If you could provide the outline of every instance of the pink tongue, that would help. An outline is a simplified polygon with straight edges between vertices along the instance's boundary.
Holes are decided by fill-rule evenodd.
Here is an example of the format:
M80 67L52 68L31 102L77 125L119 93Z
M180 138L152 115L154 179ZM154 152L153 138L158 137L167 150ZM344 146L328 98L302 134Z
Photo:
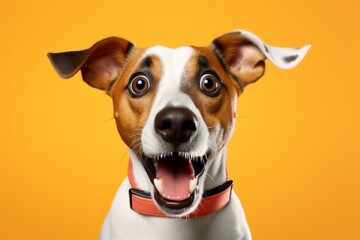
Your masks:
M170 159L160 160L158 163L158 168L156 174L156 178L162 182L163 193L162 194L163 197L169 200L176 201L181 201L186 199L190 197L189 183L194 177L194 171L192 165L188 159L174 159L168 158Z

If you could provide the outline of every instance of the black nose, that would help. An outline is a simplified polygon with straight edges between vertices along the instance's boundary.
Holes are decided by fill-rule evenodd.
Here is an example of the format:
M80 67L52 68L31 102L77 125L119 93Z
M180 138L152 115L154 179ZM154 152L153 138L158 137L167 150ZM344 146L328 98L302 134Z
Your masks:
M162 110L156 115L155 120L155 129L158 134L167 142L172 143L176 147L185 142L188 141L197 129L197 119L194 113L187 108L167 107Z

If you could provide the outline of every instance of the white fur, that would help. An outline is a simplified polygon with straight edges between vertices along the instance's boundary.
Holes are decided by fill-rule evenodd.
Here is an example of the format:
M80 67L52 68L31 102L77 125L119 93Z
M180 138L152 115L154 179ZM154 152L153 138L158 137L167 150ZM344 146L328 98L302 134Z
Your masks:
M156 46L146 51L145 56L151 55L155 55L159 57L162 63L163 69L163 75L160 82L150 113L143 130L142 135L142 144L144 153L148 156L152 157L165 152L172 152L173 150L170 144L166 142L155 132L154 125L154 120L158 112L159 112L167 106L180 107L186 107L194 113L199 121L198 129L190 141L192 146L185 145L181 145L179 151L188 152L194 156L200 156L205 154L207 149L207 145L208 131L205 123L202 119L201 115L189 96L181 91L180 88L181 81L184 76L185 65L193 53L193 49L190 47L183 47L176 49L171 49L159 46Z

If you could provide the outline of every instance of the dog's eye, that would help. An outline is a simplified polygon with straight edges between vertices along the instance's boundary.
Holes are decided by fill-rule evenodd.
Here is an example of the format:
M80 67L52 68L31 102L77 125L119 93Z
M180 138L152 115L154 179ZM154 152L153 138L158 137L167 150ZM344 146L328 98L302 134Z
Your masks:
M199 84L200 89L206 94L210 96L216 96L220 91L221 85L217 78L214 75L210 74L204 74L201 78Z
M132 96L134 97L138 97L142 96L147 93L150 88L150 82L148 78L144 75L137 75L139 76L135 76L130 82L128 86L129 91Z

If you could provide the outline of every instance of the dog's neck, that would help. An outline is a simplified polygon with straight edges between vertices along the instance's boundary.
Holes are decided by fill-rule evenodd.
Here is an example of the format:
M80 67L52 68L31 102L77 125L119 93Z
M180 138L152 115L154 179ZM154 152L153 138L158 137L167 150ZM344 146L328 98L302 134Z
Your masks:
M213 161L212 161L206 176L205 177L204 189L205 191L216 187L224 183L227 179L226 157L226 150L224 147L215 157Z
M214 158L211 163L207 172L206 172L204 189L205 191L213 188L222 184L227 181L226 158L226 150L224 147ZM141 162L137 157L133 150L129 148L129 153L132 163L134 178L139 189L149 192L152 190L153 186L149 179L147 174Z

